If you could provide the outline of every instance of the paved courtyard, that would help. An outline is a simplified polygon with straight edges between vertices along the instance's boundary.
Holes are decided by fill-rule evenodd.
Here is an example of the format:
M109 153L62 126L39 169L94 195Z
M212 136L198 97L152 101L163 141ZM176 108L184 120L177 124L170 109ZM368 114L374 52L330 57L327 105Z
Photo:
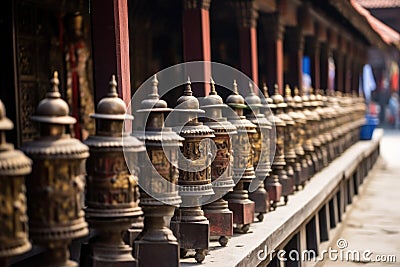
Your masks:
M338 238L344 239L344 244L349 246L342 251L354 250L365 252L366 256L372 259L376 259L382 256L382 260L388 255L396 257L396 262L369 262L362 258L358 259L356 257L349 261L334 261L327 259L322 266L327 267L331 267L344 266L348 267L359 266L374 267L383 266L400 266L400 130L385 129L385 133L381 145L381 156L371 174L363 186L362 193L354 202L348 211L343 227L337 238L333 238L331 247L335 249Z

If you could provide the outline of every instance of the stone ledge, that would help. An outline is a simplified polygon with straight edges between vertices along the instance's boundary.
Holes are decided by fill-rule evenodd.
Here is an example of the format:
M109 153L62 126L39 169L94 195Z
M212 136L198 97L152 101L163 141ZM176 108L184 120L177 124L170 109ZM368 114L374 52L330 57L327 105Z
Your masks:
M372 141L360 141L348 149L344 153L311 179L307 184L304 189L291 196L287 205L278 207L276 211L266 214L263 222L255 222L251 227L249 233L240 235L236 234L230 239L227 247L220 247L218 242L211 242L209 254L202 265L209 266L216 266L220 267L225 266L256 266L262 262L257 257L258 250L264 250L266 246L270 252L273 249L281 249L289 238L298 231L300 227L311 218L326 201L337 188L340 182L347 176L351 175L361 161L368 156L376 149L383 135L383 130L375 129ZM201 265L194 263L194 259L190 258L181 260L181 266L186 266Z

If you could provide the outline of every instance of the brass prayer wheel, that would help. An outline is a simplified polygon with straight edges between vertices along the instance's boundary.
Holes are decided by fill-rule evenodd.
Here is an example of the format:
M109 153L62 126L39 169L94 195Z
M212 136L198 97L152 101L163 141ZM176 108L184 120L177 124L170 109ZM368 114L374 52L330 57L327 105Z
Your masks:
M48 248L40 266L77 266L77 263L69 260L68 246L71 240L88 234L87 222L85 222L83 209L85 181L85 160L89 156L88 147L66 133L66 126L76 123L75 118L69 116L69 109L67 103L62 99L58 89L59 79L56 71L51 82L51 87L43 100L39 103L35 114L31 119L40 124L40 137L23 145L22 149L33 161L32 172L27 179L28 208L30 237L34 242Z
M6 116L6 111L4 105L0 99L0 189L0 201L1 205L0 214L0 265L4 266L8 266L7 262L9 257L21 254L32 248L28 238L28 226L27 207L25 181L25 176L31 172L31 160L21 152L14 149L14 146L6 141L5 131L13 129L13 124Z
M181 199L178 193L177 183L178 179L178 153L184 139L178 135L169 127L165 127L165 115L173 110L167 107L166 101L160 99L158 92L158 81L156 75L152 78L152 87L148 88L150 92L146 98L141 102L136 118L137 123L133 133L138 139L145 143L147 155L148 156L140 159L140 173L139 177L140 191L140 205L144 213L144 227L134 243L135 251L135 257L138 261L138 266L179 267L179 247L177 239L169 227L170 220L174 213L175 207L181 203ZM157 257L153 256L157 252Z
M202 122L211 129L214 130L215 137L213 139L217 149L214 159L211 164L211 176L213 188L215 195L211 198L216 200L202 207L204 212L210 223L210 237L219 236L219 243L223 246L227 246L228 238L233 235L233 213L228 208L228 202L222 198L227 192L232 191L235 184L232 178L232 167L233 163L232 148L232 143L231 138L237 134L236 127L231 124L222 114L223 110L227 108L222 99L216 92L214 82L211 78L211 92L201 102L201 109L205 111L204 119L202 117Z
M306 122L305 116L301 112L297 112L298 107L299 103L301 105L301 98L300 103L295 102L299 100L297 87L294 90L295 96L292 98L290 86L289 88L288 84L285 88L285 95L284 100L287 106L285 110L287 115L293 119L295 125L292 130L293 134L291 138L293 138L294 151L296 155L295 159L288 157L287 162L291 169L287 169L288 176L291 170L293 173L293 183L296 189L299 189L302 184L302 177L304 173L302 164L304 156L304 151L302 147L302 143L304 142L304 129Z
M280 201L282 194L282 185L279 180L280 171L285 167L284 154L284 129L285 125L284 121L274 114L277 107L273 99L269 97L268 92L268 88L264 83L263 90L264 98L262 98L262 106L261 110L272 124L275 126L275 131L270 130L270 155L274 155L272 163L272 172L266 179L264 183L266 189L268 193L270 204L270 209L273 210L277 207L277 203ZM275 147L272 146L272 143L275 143Z
M235 230L241 233L245 233L250 229L250 224L254 221L255 207L255 203L249 199L248 191L245 187L245 183L250 183L255 179L256 179L253 162L253 153L250 141L251 135L256 133L256 126L252 123L243 115L243 111L246 107L243 97L239 95L236 81L233 82L233 93L227 97L226 102L230 109L226 111L224 116L237 128L237 135L233 137L232 141L234 158L233 167L233 177L236 183L237 182L232 192L229 192L225 197L229 204L229 209L233 211L233 219Z
M299 90L296 86L294 90L293 103L293 108L295 112L290 114L295 115L291 117L293 117L297 124L296 123L297 142L295 147L295 151L297 156L295 167L295 174L299 172L299 179L297 183L295 180L295 185L299 190L300 185L303 186L309 177L310 168L312 167L312 161L308 165L307 157L305 152L303 148L304 143L306 139L307 123L307 119L303 112L303 103L302 98L299 94Z
M303 109L303 113L305 116L307 121L305 130L306 134L305 143L304 141L303 148L306 154L307 163L309 167L308 178L309 179L317 172L319 168L318 163L318 158L315 149L313 141L315 137L315 133L317 125L319 118L318 114L312 111L311 103L309 95L304 92L302 97Z
M312 124L313 124L313 133L312 142L314 147L314 151L318 162L314 162L315 172L319 172L323 167L323 157L322 146L323 144L321 140L320 135L322 124L321 119L320 112L318 112L319 102L317 99L316 95L314 93L314 89L310 87L309 100L309 107L308 105L309 110L313 113L315 119Z
M322 157L320 160L320 166L325 168L328 164L328 141L326 133L327 125L327 121L329 116L328 111L325 107L324 104L324 100L320 89L316 89L315 96L317 105L315 110L318 114L320 117L319 129L319 133L318 138L321 144L321 151Z
M334 91L330 91L329 100L330 106L333 112L332 111L333 117L333 121L332 126L333 124L332 131L334 156L335 158L341 154L341 138L342 132L341 121L341 117L342 113L341 112L341 107L338 102L338 100L336 96Z
M274 115L279 118L283 122L282 126L278 126L278 123L276 123L277 135L277 150L275 156L279 155L281 158L281 165L275 164L275 174L279 176L279 181L282 186L282 194L285 203L287 203L289 195L293 193L293 189L294 185L293 180L294 171L292 165L288 165L288 161L294 164L296 157L293 140L294 141L293 131L294 127L294 122L292 118L283 111L287 106L282 95L279 94L278 86L276 84L274 90L274 95L271 97L275 106L273 109ZM288 175L288 169L289 171L291 176ZM283 152L283 155L278 154ZM278 150L278 143L280 148Z
M87 168L86 205L85 214L90 227L97 230L97 237L90 241L92 266L108 266L112 263L121 266L134 266L136 262L132 255L132 248L124 243L122 239L123 234L133 223L137 223L143 213L139 205L139 190L137 182L137 155L145 150L143 144L134 137L126 133L123 129L124 120L133 120L133 116L126 114L126 104L119 98L116 89L117 85L114 74L109 84L110 88L108 95L99 101L96 113L90 116L96 120L96 135L90 137L84 142L89 148L90 156L87 161ZM128 170L127 161L131 165Z
M203 202L207 200L214 193L211 182L211 164L212 160L211 139L215 137L213 130L199 121L198 118L205 112L199 109L198 99L192 95L191 84L189 79L182 96L177 100L177 104L172 115L177 117L172 119L175 132L185 139L181 148L181 153L178 159L179 175L178 182L180 195L182 199L182 203L180 207L175 210L175 214L171 220L171 228L176 236L181 247L183 257L188 250L196 250L195 257L197 262L202 262L205 258L206 253L209 245L209 221L205 216L201 207Z
M265 213L267 213L270 208L270 206L268 194L264 187L264 181L271 171L270 152L270 138L271 124L264 114L260 112L262 106L260 97L255 94L253 87L252 82L249 82L249 93L245 98L245 102L248 106L246 118L256 126L256 133L253 133L250 137L250 141L253 151L253 165L255 170L256 180L256 190L250 188L249 198L255 202L255 212L258 213L257 217L259 221L262 221Z
M328 159L328 163L329 163L333 160L335 156L334 154L333 139L333 135L332 133L334 125L334 111L329 104L329 97L323 94L322 99L325 111L325 129L324 134L326 142L326 146Z

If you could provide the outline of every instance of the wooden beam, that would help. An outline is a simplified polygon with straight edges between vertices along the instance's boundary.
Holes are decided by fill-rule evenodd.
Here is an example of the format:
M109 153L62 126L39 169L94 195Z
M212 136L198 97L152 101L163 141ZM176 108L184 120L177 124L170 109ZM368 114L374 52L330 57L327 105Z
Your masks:
M259 11L266 13L272 13L277 11L277 5L275 0L258 0L256 3Z
M278 6L278 11L281 17L284 24L284 25L289 26L297 26L298 24L297 13L297 9L301 2L297 0L280 0Z
M307 36L308 35L313 35L315 34L314 19L312 15L311 14L311 9L310 2L306 2L298 9L298 13L297 15L299 24L302 30L302 33Z

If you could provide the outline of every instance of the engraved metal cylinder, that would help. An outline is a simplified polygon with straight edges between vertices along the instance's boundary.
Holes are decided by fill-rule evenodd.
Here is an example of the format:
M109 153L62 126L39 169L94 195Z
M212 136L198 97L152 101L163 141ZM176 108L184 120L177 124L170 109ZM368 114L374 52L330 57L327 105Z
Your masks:
M152 80L152 88L148 88L150 92L146 98L140 103L140 107L137 111L135 128L132 134L145 144L147 153L145 158L140 158L140 174L139 178L140 190L140 204L144 213L144 226L143 230L135 240L135 257L139 259L139 266L179 267L179 246L176 238L169 227L170 220L174 213L175 207L181 203L181 199L178 193L177 183L178 179L178 153L184 139L178 135L169 127L165 127L164 123L166 114L173 110L167 107L167 103L159 98L158 91L158 81L155 75ZM154 253L158 253L159 257L154 257Z
M173 128L175 132L185 139L179 157L179 176L178 181L179 189L179 193L182 199L182 205L176 210L171 222L171 227L174 233L178 238L182 250L187 250L192 249L196 250L195 258L198 263L204 260L209 244L209 221L204 215L201 205L214 193L211 182L211 161L212 163L211 139L215 137L214 131L202 123L198 121L198 117L205 112L199 109L199 103L192 93L189 79L182 96L177 101L177 105L171 116L177 116L172 119Z
M250 93L245 97L245 102L249 108L246 118L256 126L256 133L251 135L250 140L253 151L253 165L255 169L255 174L258 180L258 185L257 189L250 193L250 197L255 203L255 212L259 213L257 217L261 222L263 219L263 214L269 210L269 198L264 186L264 181L271 171L270 152L270 139L271 123L260 110L262 106L260 97L256 95L253 89L252 83L250 81L249 86Z
M111 262L115 264L126 265L136 263L132 255L132 248L122 241L123 233L134 223L139 223L139 217L143 214L139 205L139 190L137 182L138 170L137 154L145 151L143 144L134 137L127 134L123 129L124 120L133 120L132 116L126 114L126 106L122 99L118 98L114 74L110 83L110 91L107 96L99 101L96 113L90 116L96 120L96 135L90 136L84 143L89 146L90 156L87 161L87 168L86 207L85 211L87 220L92 228L97 229L98 235L94 242L90 242L92 253L92 260L96 266L103 266Z
M0 219L0 260L7 265L7 258L24 253L31 248L31 244L28 238L28 224L26 196L25 180L25 176L31 172L31 160L25 156L22 152L15 150L13 145L6 142L5 131L13 129L13 124L6 116L6 109L0 99L0 189Z
M245 186L245 183L250 183L256 178L254 169L253 158L253 152L250 141L251 135L256 134L256 126L248 120L246 118L243 114L243 109L246 108L243 97L239 95L236 81L234 81L233 93L226 100L226 104L231 108L223 115L237 128L237 135L233 137L232 141L234 158L233 165L233 178L237 183L232 192L228 193L225 198L229 203L229 207L233 212L234 217L233 218L237 230L241 232L247 232L251 223L254 221L255 203L249 199L248 191Z
M60 98L57 72L51 81L52 85L46 96L39 104L32 120L39 123L41 128L40 137L23 145L22 149L33 161L33 169L27 180L29 227L30 236L34 242L42 245L48 248L46 259L41 266L78 266L75 262L69 261L68 245L71 240L88 234L87 222L85 222L83 209L85 180L85 161L89 155L87 146L65 133L66 126L77 122L74 118L69 116L69 109L67 103Z
M271 97L275 105L274 114L277 117L283 122L284 126L280 127L276 122L277 134L277 151L278 149L278 144L282 144L283 148L279 147L281 153L283 149L282 165L284 165L283 168L275 164L275 174L279 176L279 180L282 185L282 195L284 198L285 204L288 200L288 196L293 193L293 175L294 173L292 163L294 163L296 158L294 147L294 138L293 134L294 126L294 121L289 115L284 112L284 110L287 106L282 95L279 94L278 86L275 85L274 95Z
M232 168L233 162L231 138L237 134L236 129L222 114L223 110L227 108L222 99L217 93L215 89L215 84L211 80L211 90L209 95L205 97L201 103L201 109L205 111L205 115L201 120L204 124L214 131L214 136L213 141L216 147L215 157L211 164L211 176L213 188L215 195L207 202L214 201L203 206L204 213L210 222L210 236L220 236L219 241L221 245L225 246L228 241L227 237L233 235L233 221L232 212L228 208L228 202L222 198L227 193L232 190L235 184L232 178Z

